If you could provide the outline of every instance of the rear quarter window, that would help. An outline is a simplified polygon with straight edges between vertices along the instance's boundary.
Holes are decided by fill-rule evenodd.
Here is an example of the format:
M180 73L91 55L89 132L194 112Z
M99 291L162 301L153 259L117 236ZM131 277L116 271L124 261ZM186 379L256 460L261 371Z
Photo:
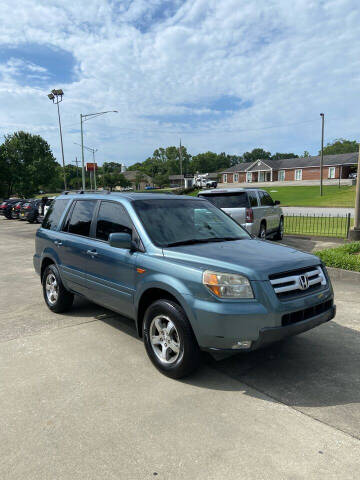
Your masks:
M63 213L69 203L70 199L60 199L52 202L42 223L42 228L51 230L55 230L58 226Z
M203 198L205 198L218 208L247 208L249 205L248 197L246 192L240 192L238 193L223 194L209 195L199 195Z

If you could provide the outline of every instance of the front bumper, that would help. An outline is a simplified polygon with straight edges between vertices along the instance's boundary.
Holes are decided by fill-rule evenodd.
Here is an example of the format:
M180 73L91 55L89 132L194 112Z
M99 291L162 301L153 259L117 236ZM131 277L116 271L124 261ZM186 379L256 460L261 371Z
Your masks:
M252 342L251 347L245 349L210 347L203 348L204 350L229 352L248 351L253 351L284 339L307 331L331 320L336 316L336 307L334 304L330 309L319 315L317 315L309 319L285 326L273 327L266 327L261 329L257 340Z
M333 304L333 291L329 279L326 287L313 293L307 294L285 301L279 299L269 281L252 281L255 299L251 300L235 301L221 301L202 298L192 299L191 311L193 315L191 323L200 348L208 350L228 350L235 351L256 349L268 343L274 342L286 337L297 334L315 327L334 318L336 310ZM238 344L243 342L251 342L250 348Z
M259 339L251 345L250 350L255 350L266 345L276 342L288 337L302 333L331 320L336 316L336 307L334 304L330 309L319 315L317 315L307 320L302 321L286 326L265 328L259 331Z

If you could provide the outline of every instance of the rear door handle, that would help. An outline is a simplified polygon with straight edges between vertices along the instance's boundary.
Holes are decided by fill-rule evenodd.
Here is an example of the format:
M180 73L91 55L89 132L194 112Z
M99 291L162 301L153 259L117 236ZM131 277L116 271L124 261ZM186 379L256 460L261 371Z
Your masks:
M55 240L54 243L56 246L62 246L62 242L58 240Z
M87 251L86 253L91 256L95 256L99 255L97 251L95 250L87 250Z

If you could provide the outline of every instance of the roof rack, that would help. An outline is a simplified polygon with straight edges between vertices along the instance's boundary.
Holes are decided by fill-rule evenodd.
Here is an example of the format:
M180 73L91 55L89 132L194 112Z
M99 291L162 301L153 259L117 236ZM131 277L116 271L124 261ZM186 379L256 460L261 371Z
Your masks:
M74 194L85 194L89 193L94 194L94 193L101 194L106 194L113 193L109 190L106 189L102 190L73 190L63 191L62 193L63 195Z

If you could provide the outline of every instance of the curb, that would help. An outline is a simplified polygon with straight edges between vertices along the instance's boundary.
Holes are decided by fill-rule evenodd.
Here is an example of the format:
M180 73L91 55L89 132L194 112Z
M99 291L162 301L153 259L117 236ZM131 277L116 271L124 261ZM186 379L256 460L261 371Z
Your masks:
M340 280L350 282L359 282L358 285L360 285L360 272L346 270L338 268L332 267L326 267L327 270L332 281L333 280Z

